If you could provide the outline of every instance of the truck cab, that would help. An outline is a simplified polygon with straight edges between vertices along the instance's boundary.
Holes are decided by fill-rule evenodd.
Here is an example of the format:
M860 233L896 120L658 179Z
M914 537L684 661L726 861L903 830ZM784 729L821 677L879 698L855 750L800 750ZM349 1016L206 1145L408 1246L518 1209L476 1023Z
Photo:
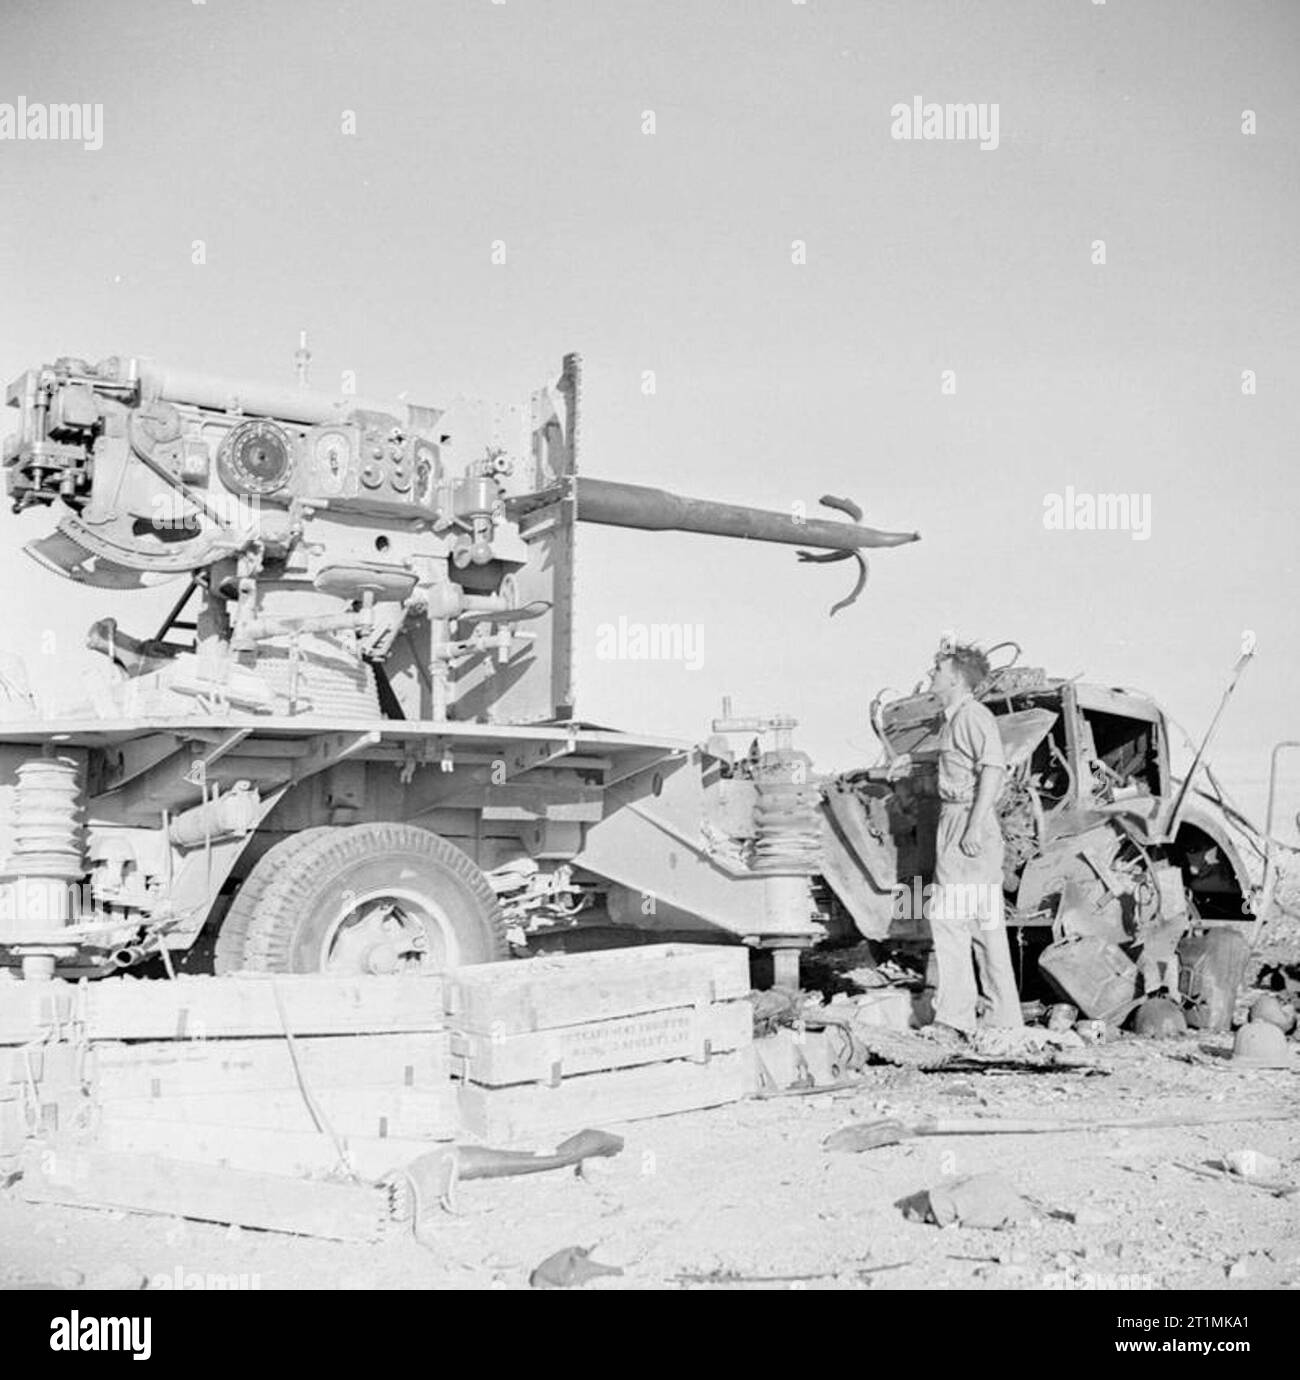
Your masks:
M1044 669L1012 664L992 671L976 695L998 719L1008 765L996 810L1005 842L1003 885L1009 926L1049 938L1066 908L1087 929L1134 948L1168 949L1192 924L1249 923L1263 856L1255 828L1219 793L1211 772L1190 790L1176 822L1169 817L1180 782L1170 767L1170 724L1158 703L1140 691L1048 675ZM920 902L932 881L937 813L936 769L941 710L937 698L919 688L909 695L874 701L871 721L883 747L880 765L839 775L826 785L826 881L863 936L872 939L915 940L929 935Z

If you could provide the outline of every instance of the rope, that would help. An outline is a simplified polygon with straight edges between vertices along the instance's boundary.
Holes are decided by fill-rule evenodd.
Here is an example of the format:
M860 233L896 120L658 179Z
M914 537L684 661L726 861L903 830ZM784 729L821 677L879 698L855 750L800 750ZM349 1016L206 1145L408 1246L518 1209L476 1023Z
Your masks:
M310 1090L302 1070L298 1052L296 1036L290 1030L278 985L271 979L271 990L287 1046L297 1085L318 1132L327 1135L333 1144L338 1160L338 1167L351 1182L361 1183L360 1179L350 1164L341 1140L326 1117Z

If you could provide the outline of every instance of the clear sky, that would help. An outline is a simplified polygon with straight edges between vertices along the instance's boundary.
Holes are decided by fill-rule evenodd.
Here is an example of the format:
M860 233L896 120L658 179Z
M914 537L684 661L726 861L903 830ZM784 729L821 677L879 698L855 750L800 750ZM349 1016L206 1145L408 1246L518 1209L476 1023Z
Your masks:
M1300 734L1296 427L1300 355L1300 7L1291 0L983 0L807 0L458 0L442 3L209 0L4 0L0 101L102 103L103 147L0 140L0 374L61 355L143 354L177 365L290 383L298 330L310 329L317 387L355 370L359 391L439 403L460 392L522 398L576 348L587 359L584 469L587 473L785 510L829 492L856 497L875 526L922 530L922 544L876 554L864 600L829 621L825 612L851 583L845 567L797 567L791 549L583 527L579 559L579 709L583 718L698 738L726 692L739 712L792 711L818 767L851 767L875 756L864 708L878 686L911 688L942 630L1023 644L1030 663L1148 689L1194 730L1208 722L1248 627L1260 643L1220 737L1223 776L1257 806L1272 742ZM58 583L18 552L49 516L0 517L5 642L25 656L38 686L68 690L95 662L74 650L88 621L111 611L129 632L149 632L158 596L104 597ZM702 665L597 660L597 628L616 619L701 625ZM1073 490L1150 495L1151 534L1045 530L1044 498ZM891 106L914 100L997 105L999 144L893 139ZM1300 752L1288 772L1300 805Z

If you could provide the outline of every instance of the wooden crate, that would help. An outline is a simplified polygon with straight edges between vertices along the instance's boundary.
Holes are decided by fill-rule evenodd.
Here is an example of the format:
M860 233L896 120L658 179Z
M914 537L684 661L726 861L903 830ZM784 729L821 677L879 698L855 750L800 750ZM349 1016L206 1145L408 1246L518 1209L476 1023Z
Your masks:
M192 1041L96 1042L86 1063L99 1102L121 1099L167 1099L258 1092L293 1091L299 1086L293 1055L285 1039L265 1038ZM421 1034L318 1036L296 1038L295 1049L302 1076L310 1090L357 1088L426 1090L446 1087L450 1076L450 1033L437 1031Z
M126 978L84 984L0 983L0 1049L12 1074L26 1056L4 1045L55 1032L91 1044L85 1070L93 1096L95 1146L106 1151L156 1154L185 1162L289 1174L327 1174L337 1163L336 1136L362 1172L382 1174L467 1132L489 1142L539 1141L582 1128L726 1103L745 1095L744 1052L752 1040L748 951L740 947L675 944L467 967L441 978L240 975L153 982ZM75 1058L72 1044L43 1051L52 1068ZM334 1136L321 1132L303 1094L299 1074ZM283 1034L292 1031L297 1067Z
M83 1089L84 1048L68 1043L36 1043L0 1047L0 1178L16 1168L16 1156L31 1142L58 1136L64 1138L85 1130L92 1107Z
M747 999L702 1006L684 1006L554 1028L510 1034L457 1030L450 1033L454 1072L468 1081L492 1088L526 1082L558 1083L566 1077L677 1059L703 1062L718 1053L740 1049L752 1041L753 1007Z
M287 1030L296 1035L415 1033L443 1028L444 997L442 976L371 976L281 975L241 974L219 977L182 977L172 981L114 977L79 984L12 982L0 985L0 1044L15 1044L72 1031L92 1040L174 1040L276 1036Z
M383 1238L390 1214L387 1195L373 1188L348 1183L299 1182L259 1171L243 1171L166 1159L158 1156L78 1148L28 1154L16 1193L28 1202L97 1206L187 1218L342 1241L373 1242Z
M83 1075L84 1051L74 1044L64 1042L46 1042L23 1045L0 1046L0 1099L18 1094L30 1077L39 1086L71 1086L80 1082Z
M38 1086L37 1097L34 1105L21 1096L0 1101L0 1157L16 1154L28 1138L66 1137L84 1132L89 1125L93 1106L79 1088Z
M446 997L449 1022L454 1030L504 1035L683 1007L705 1006L746 996L750 989L748 950L741 946L667 944L462 967L447 976Z
M10 981L0 981L0 1046L19 1045L57 1037L70 1027L76 1004L79 988L75 985L61 981L41 982Z
M613 1124L721 1105L742 1099L747 1093L747 1074L741 1050L716 1055L706 1063L671 1061L567 1078L556 1086L532 1083L494 1089L467 1082L460 1089L460 1110L464 1130L490 1144L505 1146L519 1141L550 1142L585 1128L603 1129Z
M423 1090L348 1088L312 1088L312 1098L325 1126L339 1135L430 1140L453 1139L459 1128L454 1084L449 1081L441 1087ZM299 1090L263 1090L173 1095L162 1097L121 1097L97 1102L99 1114L117 1120L156 1120L179 1126L219 1124L236 1130L255 1129L295 1131L309 1134L318 1129L315 1116Z
M299 1075L335 1136L356 1146L370 1169L403 1163L460 1133L440 976L337 978L313 975L249 975L157 981L123 978L87 983L0 983L0 1092L2 1156L22 1143L28 1067L35 1068L41 1138L67 1146L70 1129L81 1148L158 1154L186 1163L286 1174L327 1174L339 1158L332 1137L319 1129L300 1086Z
M16 1098L0 1102L0 1159L6 1159L17 1155L21 1150L28 1135L28 1128L22 1102Z
M95 1136L95 1148L112 1152L159 1155L185 1163L202 1164L288 1176L318 1176L336 1172L339 1157L332 1139L323 1133L276 1129L235 1127L228 1124L194 1122L179 1126L165 1120L118 1118L110 1108L105 1110ZM374 1182L423 1155L437 1152L444 1147L429 1140L339 1134L347 1161L365 1181Z
M448 976L447 995L454 1068L461 1077L460 1108L465 1131L493 1144L549 1140L580 1129L725 1103L745 1095L745 1068L740 1054L752 1041L748 952L741 947L670 944L464 968Z

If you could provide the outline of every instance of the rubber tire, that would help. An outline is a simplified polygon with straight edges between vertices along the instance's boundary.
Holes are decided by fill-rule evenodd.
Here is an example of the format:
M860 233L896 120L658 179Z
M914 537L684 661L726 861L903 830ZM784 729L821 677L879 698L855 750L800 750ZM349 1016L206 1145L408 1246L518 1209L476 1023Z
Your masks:
M459 964L499 961L510 957L505 921L496 896L481 870L466 853L441 836L409 824L379 822L332 829L305 841L301 848L280 853L273 865L273 875L255 900L256 912L247 928L242 949L243 971L321 973L321 947L347 890L363 891L401 876L404 886L435 898L453 931Z
M222 975L242 970L249 926L257 912L263 894L270 883L278 874L285 857L301 848L310 840L331 831L331 826L312 826L281 839L263 854L239 888L222 921L214 949L213 972Z

